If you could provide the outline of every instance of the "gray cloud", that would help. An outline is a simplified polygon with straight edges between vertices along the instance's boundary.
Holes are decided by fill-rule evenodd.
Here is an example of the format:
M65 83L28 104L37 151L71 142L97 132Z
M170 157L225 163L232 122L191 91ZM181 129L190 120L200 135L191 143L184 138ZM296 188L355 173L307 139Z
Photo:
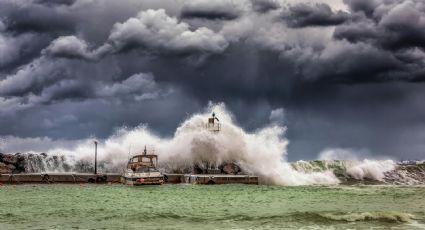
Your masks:
M193 1L187 1L184 5L181 12L181 18L201 18L211 20L219 19L226 20L232 20L237 18L243 14L247 5L249 3L243 0L239 1L225 0L210 1L204 0L197 0Z
M76 58L81 58L89 60L92 60L96 58L95 54L90 52L88 46L86 42L74 36L62 36L51 42L51 44L45 49L44 49L42 53L53 57Z
M290 27L294 27L321 26L327 26L338 25L343 23L350 19L350 15L348 13L341 11L333 12L329 5L321 3L313 4L309 4L301 3L296 5L290 6L288 10L283 13L282 17Z
M75 0L58 0L54 1L44 0L35 0L34 2L38 4L41 4L49 6L66 5L71 5L75 3L77 1Z
M35 60L29 64L24 66L18 70L14 73L6 76L3 80L0 81L0 96L20 96L29 92L37 93L41 91L44 87L49 85L63 78L67 77L67 72L62 72L61 63L60 61L51 61L42 57Z
M221 52L228 46L227 41L220 35L205 27L198 28L194 31L190 30L189 25L183 22L179 22L176 18L171 17L166 14L164 10L147 10L139 13L136 18L131 18L124 22L115 24L107 41L112 44L116 49L121 50L129 46L136 45L148 48L168 50L180 52L191 51Z
M44 1L0 1L0 128L0 135L28 138L79 139L91 136L107 137L118 127L125 125L133 127L145 122L162 135L170 135L176 126L191 113L198 111L210 101L223 101L234 114L239 124L251 132L271 121L280 122L283 113L290 141L290 159L313 158L325 148L369 149L370 153L413 158L421 156L425 131L421 118L425 112L421 103L423 82L425 74L424 29L425 7L422 1L375 0L371 1L356 0L324 1L314 4L303 1L195 1L147 0L142 2L134 0L80 0L52 3Z
M3 35L0 33L0 68L4 67L16 61L20 58L20 54L26 44L30 43L31 41L35 36L28 34L17 36L13 36ZM0 30L1 32L1 23L0 25Z
M379 6L382 1L378 0L343 0L344 3L347 4L350 9L355 12L361 12L366 14L367 15L372 15L374 10Z
M5 20L8 31L18 33L28 32L45 33L54 33L72 31L75 29L72 17L66 9L62 7L51 7L44 5L34 4L30 1L16 0L18 1L0 1L0 13Z
M116 23L113 27L106 43L94 50L90 51L86 42L74 36L63 36L56 39L42 53L56 57L75 58L80 58L88 60L93 60L101 58L108 54L120 52L134 48L146 49L150 51L169 52L186 53L195 51L203 52L220 53L229 45L223 36L205 27L198 28L192 31L187 23L182 22L178 22L177 18L174 18L167 15L164 10L152 10L142 11L135 17L130 18L126 21L122 23Z
M337 27L335 33L335 37L339 39L346 39L352 42L370 42L377 46L381 46L386 49L402 49L412 47L425 47L425 4L421 1L393 1L383 2L378 5L376 0L372 5L376 7L369 7L368 10L371 11L367 16L342 27ZM364 9L356 5L355 4L354 9Z
M271 10L275 10L280 8L280 5L278 1L274 0L253 0L252 3L253 10L260 13L265 13Z

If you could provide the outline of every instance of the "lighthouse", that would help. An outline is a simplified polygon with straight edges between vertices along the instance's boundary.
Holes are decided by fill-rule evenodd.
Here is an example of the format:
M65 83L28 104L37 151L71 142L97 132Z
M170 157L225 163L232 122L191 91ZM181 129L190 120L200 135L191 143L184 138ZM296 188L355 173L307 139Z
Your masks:
M212 117L208 118L208 122L206 126L209 131L214 132L219 132L221 129L221 125L218 118L216 116L214 112L212 113Z

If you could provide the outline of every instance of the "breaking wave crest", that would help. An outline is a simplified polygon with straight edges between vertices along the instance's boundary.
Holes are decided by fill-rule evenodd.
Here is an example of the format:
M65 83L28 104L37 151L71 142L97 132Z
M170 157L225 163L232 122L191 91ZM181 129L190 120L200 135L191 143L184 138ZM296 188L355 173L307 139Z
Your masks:
M332 171L336 177L340 180L341 183L348 183L348 184L361 182L398 184L403 185L410 185L425 184L425 163L420 161L407 164L390 160L371 160L365 159L363 160L327 160L305 161L300 161L291 163L292 167L298 171L305 172L311 172Z
M381 181L385 178L385 173L394 170L396 167L396 162L389 160L381 160L383 161L371 160L366 159L362 161L352 160L354 161L344 160L345 161L337 160L332 160L304 161L299 161L292 164L294 168L298 171L309 172L330 170L339 176L350 176L353 178L358 180L369 179Z
M330 220L341 221L351 222L364 221L375 221L391 223L416 223L415 216L411 214L407 213L398 212L392 211L394 212L363 212L359 213L339 214L320 214L321 216Z
M374 221L394 223L394 222L409 223L416 221L414 215L407 213L391 211L379 211L375 212L371 212L349 213L311 213L309 214L315 216L315 218L334 221L354 222L359 221Z
M226 217L226 219L255 221L257 220L268 221L287 221L289 222L294 221L306 223L324 224L324 226L328 225L331 223L342 223L340 224L355 222L370 222L391 223L406 224L410 226L418 226L423 227L422 219L412 214L404 212L390 211L371 211L369 212L301 212L285 213L281 215L259 216L242 215L230 216ZM329 227L325 228L323 229L329 229Z

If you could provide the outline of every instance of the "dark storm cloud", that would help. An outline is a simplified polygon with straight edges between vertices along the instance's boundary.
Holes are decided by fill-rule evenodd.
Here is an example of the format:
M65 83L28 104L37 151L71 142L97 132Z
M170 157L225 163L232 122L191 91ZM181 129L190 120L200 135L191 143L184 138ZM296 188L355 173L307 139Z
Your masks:
M367 149L380 154L401 157L402 152L413 158L421 155L421 137L425 137L424 127L421 117L425 112L421 103L425 73L425 7L423 1L370 0L344 0L346 9L338 8L333 1L323 0L314 4L304 1L270 1L266 0L240 1L191 1L83 0L51 2L40 0L28 1L20 0L14 1L0 0L0 132L0 136L67 138L79 139L91 136L107 137L118 127L125 125L133 127L145 122L163 135L171 135L175 127L190 114L200 110L210 101L223 101L234 114L238 122L247 130L254 131L270 122L283 122L287 125L290 142L290 159L313 158L322 150L329 147Z
M189 25L183 22L179 22L176 18L168 16L163 9L158 10L149 10L140 12L136 17L132 17L122 23L116 23L113 27L106 43L94 50L90 51L86 42L74 36L62 36L53 41L42 53L55 57L74 58L80 58L88 60L92 60L101 58L106 55L127 51L136 48L144 49L155 52L159 51L160 53L165 52L189 53L198 51L203 52L221 52L228 46L228 42L220 35L209 29L204 27L194 30L190 30Z
M65 8L49 7L45 5L33 4L31 2L17 1L0 1L0 14L7 24L7 31L18 33L28 32L51 33L73 31L74 29L74 24L72 20L72 17Z
M211 1L198 0L194 1L187 1L184 5L181 12L181 18L202 18L210 20L220 19L225 20L232 20L237 18L243 13L245 1L238 1L240 2L229 0L223 0Z
M283 13L282 17L290 27L294 27L321 26L327 26L338 25L343 23L347 21L350 17L348 13L341 11L333 12L329 5L325 4L308 4L302 3L292 6L290 6L288 10Z
M75 0L57 0L53 1L47 0L35 0L34 3L41 4L49 6L66 5L71 5L75 2L77 1Z
M379 0L343 0L344 3L347 4L350 9L354 12L360 12L365 14L369 16L372 15L374 11L383 1Z
M367 10L371 12L361 20L355 21L347 25L336 28L335 37L339 39L346 39L352 42L368 42L378 46L381 46L385 49L393 49L393 50L410 48L413 47L425 47L425 3L421 1L407 1L403 2L389 1L388 2L384 2L377 6L375 1L374 7L368 7ZM362 8L354 4L355 9L362 9Z
M275 0L253 0L252 3L253 10L260 13L265 13L271 10L275 10L280 8L280 4Z
M24 66L12 74L8 75L0 81L0 96L23 96L29 93L39 93L46 87L62 79L68 78L68 74L64 71L63 66L61 61L53 61L43 58L38 58L29 64Z

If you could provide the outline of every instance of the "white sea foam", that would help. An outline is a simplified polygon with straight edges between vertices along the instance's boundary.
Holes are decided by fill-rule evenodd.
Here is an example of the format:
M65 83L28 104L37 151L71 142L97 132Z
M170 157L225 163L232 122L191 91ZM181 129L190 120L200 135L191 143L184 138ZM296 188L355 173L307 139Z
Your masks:
M394 170L396 168L396 164L394 161L390 160L380 160L382 161L369 160L365 159L365 160L359 162L353 166L348 168L347 169L347 173L356 179L367 179L365 178L372 179L382 181L386 175L383 173Z
M352 222L359 221L371 221L394 222L402 222L413 223L414 216L412 214L399 212L389 211L381 211L379 212L369 212L355 213L337 214L327 213L321 214L319 215L323 217L331 220L342 221Z
M355 149L333 148L328 148L319 153L319 159L329 161L342 160L342 166L346 171L346 173L356 179L361 180L366 179L370 179L382 181L385 177L385 173L394 170L396 167L396 163L392 160L386 160L370 159L371 155L368 150L364 149L357 150Z

